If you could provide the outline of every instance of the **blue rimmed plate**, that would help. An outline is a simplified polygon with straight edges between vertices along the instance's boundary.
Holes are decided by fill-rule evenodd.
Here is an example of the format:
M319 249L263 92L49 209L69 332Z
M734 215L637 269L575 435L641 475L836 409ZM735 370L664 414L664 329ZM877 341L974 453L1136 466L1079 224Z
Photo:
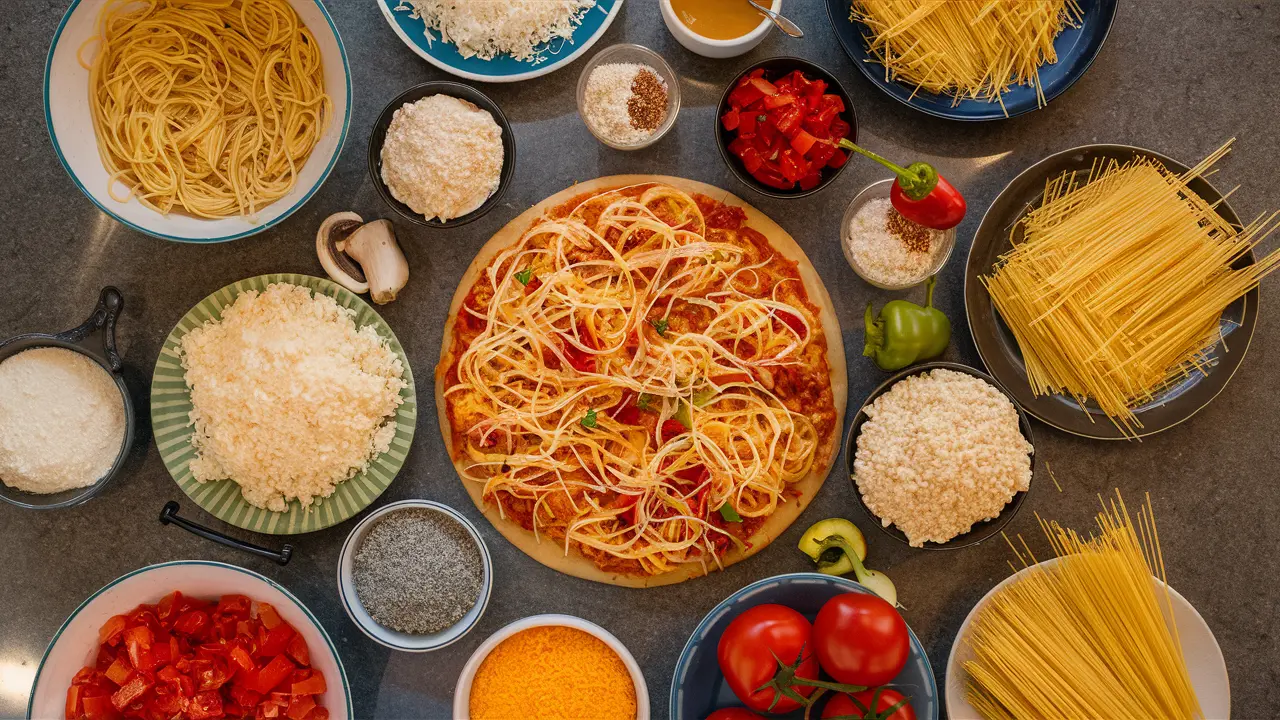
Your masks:
M721 636L731 621L748 608L763 604L775 603L793 608L812 621L828 599L849 592L872 594L863 585L845 578L814 573L794 573L763 579L738 590L716 606L697 626L677 661L670 694L669 713L671 720L701 720L715 710L728 707L741 707L742 703L728 686L718 666L717 647ZM905 667L890 685L909 698L917 718L921 720L938 720L940 700L932 669L924 647L909 627L910 655ZM788 715L771 717L802 718L803 710Z
M78 50L95 35L98 15L106 0L73 0L54 33L47 58L44 82L44 103L46 124L55 153L75 184L100 210L131 229L165 240L196 243L226 242L260 233L282 222L310 199L327 178L336 163L348 132L352 105L350 68L344 46L336 26L320 0L287 0L318 42L322 58L325 87L333 102L333 115L320 139L300 171L293 191L261 209L255 216L206 219L175 212L164 215L131 198L125 203L112 198L108 188L111 179L99 155L89 104L89 71L79 63Z
M606 31L620 11L624 0L596 0L596 5L586 11L569 40L555 39L543 45L535 57L524 61L517 60L508 55L501 55L491 60L484 60L477 57L464 58L453 43L441 41L437 31L427 29L422 19L413 17L411 6L401 0L377 0L382 13L397 35L410 49L433 65L453 75L471 80L485 82L516 82L541 76L563 67L588 50Z
M183 317L167 337L161 349L152 378L150 408L153 433L163 464L184 492L205 511L231 525L266 534L299 534L323 529L347 520L369 506L389 486L404 464L414 436L417 412L416 390L407 354L390 328L374 310L359 297L327 279L295 274L271 274L246 279L225 287L206 297ZM353 311L357 328L372 326L402 362L406 386L400 393L403 400L395 415L396 431L389 450L373 459L366 470L337 485L331 497L316 499L307 509L293 499L282 513L250 505L243 497L238 485L230 479L201 483L194 478L188 465L196 455L190 440L194 430L189 419L192 403L177 349L185 335L208 320L221 320L223 309L231 305L240 294L251 290L261 292L271 283L286 283L302 286L335 299L338 304Z
M933 116L960 121L983 121L1004 119L1039 109L1034 86L1016 85L1003 95L1004 109L1000 103L965 99L954 105L951 97L920 92L913 97L914 87L887 79L884 67L869 54L864 36L870 32L867 25L850 20L851 0L827 0L828 15L838 40L855 65L876 86L891 97L917 110ZM1117 0L1078 0L1083 15L1079 27L1066 27L1055 40L1054 45L1058 58L1058 63L1042 66L1039 73L1046 104L1059 96L1084 75L1099 53L1110 31L1117 12Z
M284 587L264 575L233 565L210 561L189 560L162 563L138 569L119 577L94 593L77 608L56 632L38 666L27 711L27 718L47 719L64 717L67 692L73 677L81 668L94 662L99 645L98 630L110 617L128 612L142 603L153 604L175 590L190 596L210 600L228 594L242 594L255 601L269 603L306 640L312 667L325 675L327 689L320 699L332 720L348 720L354 717L349 682L336 647L320 622L306 606Z

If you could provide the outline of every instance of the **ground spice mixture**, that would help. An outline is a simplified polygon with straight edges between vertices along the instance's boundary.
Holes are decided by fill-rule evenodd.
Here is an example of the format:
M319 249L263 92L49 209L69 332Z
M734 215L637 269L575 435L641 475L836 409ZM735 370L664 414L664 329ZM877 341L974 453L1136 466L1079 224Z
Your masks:
M548 720L566 718L590 718L594 720L635 720L637 711L636 689L629 672L619 656L599 638L579 629L561 626L541 626L522 631L501 642L483 661L474 678L469 698L470 717L474 720Z
M668 90L664 81L651 66L634 63L606 63L594 68L588 77L584 93L583 108L584 119L592 130L603 139L621 145L637 144L652 136L667 118Z
M931 229L923 226L907 219L894 208L890 207L887 214L885 228L889 233L900 240L908 252L915 253L925 253L930 250L934 233Z
M410 509L391 513L371 528L354 558L353 581L361 605L379 625L408 634L427 634L439 632L459 622L479 599L483 578L483 563L473 538L457 521L437 511L420 509Z

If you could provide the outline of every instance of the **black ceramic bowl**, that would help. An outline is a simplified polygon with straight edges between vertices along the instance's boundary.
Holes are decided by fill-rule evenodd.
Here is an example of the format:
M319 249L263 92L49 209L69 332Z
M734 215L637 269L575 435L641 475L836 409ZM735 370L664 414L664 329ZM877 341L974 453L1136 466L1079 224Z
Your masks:
M488 97L471 86L450 81L432 81L415 86L405 91L387 104L374 124L369 142L368 165L374 186L384 201L405 219L422 226L434 228L450 228L465 225L484 215L497 205L513 178L516 160L516 147L511 126L499 107ZM501 129L504 154L499 186L482 205L472 212L446 221L428 220L394 197L383 181L381 173L381 152L388 128L395 112L404 105L435 94L447 95L469 102L490 113Z
M855 494L862 509L882 531L905 544L909 544L907 536L895 526L884 526L881 520L865 503L854 479L854 463L857 446L856 441L863 424L869 419L865 411L872 403L902 379L940 368L964 373L985 381L1000 390L1018 411L1020 428L1026 440L1034 446L1029 418L1015 399L1002 385L989 375L972 367L950 362L929 362L907 368L895 374L871 392L854 417L852 426L846 441L846 454L847 472L854 486ZM957 549L977 544L999 533L1014 518L1021 506L1028 492L1017 492L996 518L977 523L967 532L944 543L925 542L924 550L946 550ZM1034 452L1030 458L1034 470Z
M84 502L96 495L119 473L128 454L134 438L135 414L128 389L121 375L122 363L115 346L115 325L123 306L123 297L115 287L107 287L102 290L97 304L91 316L79 327L57 334L34 333L22 335L0 342L0 363L26 350L43 347L59 347L79 353L89 358L109 373L121 393L124 408L125 434L121 447L111 467L105 475L92 485L62 492L44 495L27 493L0 483L0 499L25 509L46 510L70 507Z
M798 186L790 190L783 190L767 186L757 180L746 170L741 161L727 149L733 138L732 132L725 130L720 119L729 108L728 98L741 79L754 70L765 69L764 79L775 81L795 70L799 70L809 79L821 79L828 84L827 93L839 95L844 103L846 110L838 116L851 126L847 140L856 142L858 129L855 112L851 98L835 76L820 66L801 58L785 56L766 59L749 66L736 75L726 88L718 105L714 120L717 146L723 159L735 176L744 184L766 196L783 199L804 197L820 191L832 182L847 167L848 163L838 168L823 168L821 182L813 189L803 190Z

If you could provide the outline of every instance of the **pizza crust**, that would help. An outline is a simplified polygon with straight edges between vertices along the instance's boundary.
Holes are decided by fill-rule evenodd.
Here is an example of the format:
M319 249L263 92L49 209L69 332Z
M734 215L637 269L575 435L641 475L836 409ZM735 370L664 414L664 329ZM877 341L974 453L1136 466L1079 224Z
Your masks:
M571 186L543 200L508 223L481 248L462 277L448 313L442 341L441 356L435 372L435 397L440 427L448 454L453 459L452 430L444 397L445 375L453 361L453 329L468 293L497 254L517 242L526 230L548 211L580 195L645 183L667 184L688 193L698 193L744 210L748 226L764 235L776 250L796 264L810 300L819 310L819 318L825 335L836 421L827 456L816 458L811 473L792 486L799 496L781 505L749 539L750 549L729 551L721 560L725 567L755 554L781 535L801 514L823 484L839 451L847 396L847 372L841 331L829 294L808 257L791 236L766 215L729 192L701 182L669 176L649 175L619 175L599 178ZM579 578L607 584L631 587L651 587L673 584L706 574L702 566L691 564L661 575L643 576L607 572L570 547L567 555L564 543L547 538L539 538L515 522L503 518L498 508L484 501L480 484L462 481L477 508L504 537L524 553L548 567ZM454 459L456 469L461 472L464 468Z

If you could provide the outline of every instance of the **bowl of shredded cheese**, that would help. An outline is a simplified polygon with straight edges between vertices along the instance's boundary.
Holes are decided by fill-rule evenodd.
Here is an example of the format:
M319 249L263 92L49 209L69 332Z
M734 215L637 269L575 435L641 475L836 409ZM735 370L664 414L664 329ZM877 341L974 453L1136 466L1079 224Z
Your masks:
M0 499L27 509L56 509L78 505L97 495L120 470L133 442L134 412L129 393L121 375L122 361L115 347L115 323L123 307L123 296L113 287L104 288L93 314L79 327L57 334L28 333L0 342Z
M901 215L891 204L889 195L894 179L885 179L867 186L852 199L843 216L841 228L842 249L849 264L860 277L873 286L888 290L902 290L918 285L942 269L955 247L956 229L941 231L920 225Z
M517 716L526 720L550 720L558 718L591 718L595 720L648 720L650 716L649 696L642 671L632 655L615 636L594 623L570 615L546 614L525 618L510 624L493 634L475 650L463 669L454 692L453 717L457 720L506 720Z

